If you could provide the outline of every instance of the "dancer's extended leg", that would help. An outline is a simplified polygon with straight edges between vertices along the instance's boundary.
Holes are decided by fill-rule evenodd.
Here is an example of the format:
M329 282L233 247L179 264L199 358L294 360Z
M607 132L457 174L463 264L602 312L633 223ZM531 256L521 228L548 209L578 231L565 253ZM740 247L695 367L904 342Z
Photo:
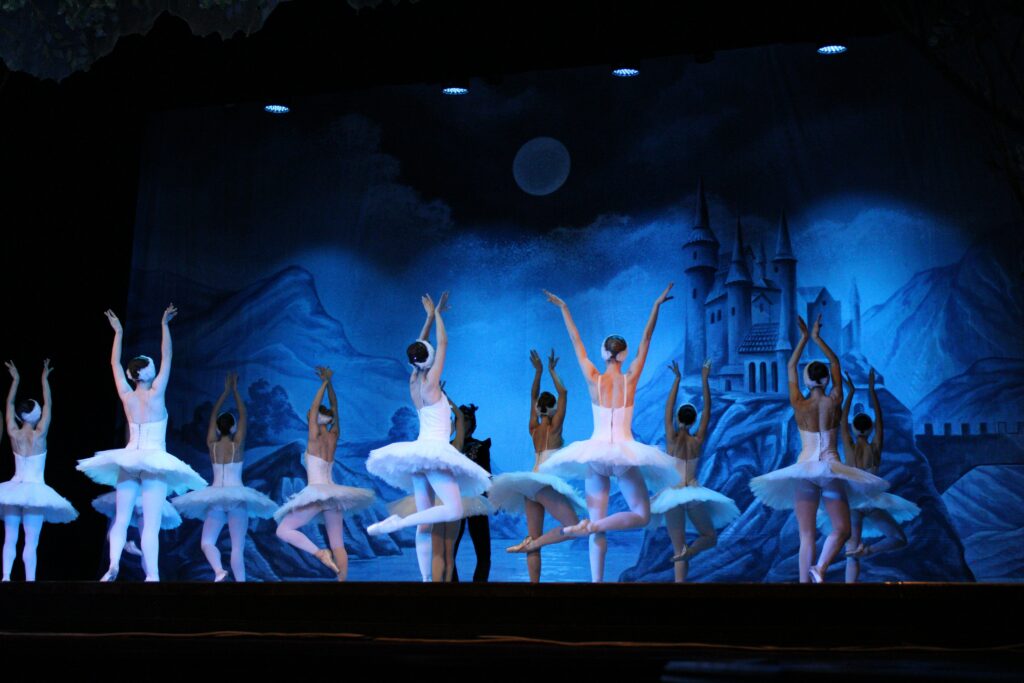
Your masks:
M597 520L592 520L591 528L596 532L624 530L642 527L648 523L650 518L650 503L648 491L639 469L631 466L618 477L619 486L629 510L612 514Z
M588 472L585 482L585 488L586 500L591 527L596 523L604 519L607 513L610 488L610 482L609 477L596 473L592 469ZM592 581L596 583L604 581L605 558L607 550L607 540L605 532L591 533L589 540L589 553Z
M850 536L850 514L846 491L846 486L844 482L833 480L824 486L821 494L824 505L830 519L831 531L824 543L816 568L819 575L824 578L827 569Z
M860 566L860 561L859 557L851 554L857 550L862 542L863 513L851 509L850 514L851 527L850 525L850 537L846 545L846 549L847 555L845 569L845 583L855 583L859 580Z
M432 581L433 575L434 550L432 537L433 531L433 525L428 523L417 524L415 536L415 546L422 582ZM418 473L412 475L413 493L417 511L426 511L434 506L434 494L425 474ZM444 554L440 554L437 561L442 565L441 570L443 576ZM439 554L443 551L438 549Z
M797 518L799 530L799 550L798 559L799 581L804 584L810 581L810 569L815 549L817 533L816 524L816 517L821 495L821 489L816 485L808 481L799 481L795 495L795 511Z
M901 548L907 546L907 539L905 533L889 512L882 510L872 510L868 515L874 525L881 529L885 537L881 540L867 547L862 557L866 557Z
M306 536L298 529L307 524L321 512L319 508L312 506L307 506L289 512L279 523L276 530L277 537L293 546L310 554L315 555L320 549Z
M579 523L579 518L569 499L549 486L538 491L535 497L548 513L561 524L550 530L530 543L526 551L543 548L544 546L571 540L577 536L563 533L563 528L575 526Z
M685 506L679 505L665 512L665 525L676 557L688 548L685 543L686 511ZM674 574L674 582L679 583L685 582L688 568L688 562L684 561L673 562Z
M690 504L687 508L687 513L692 524L697 531L698 535L688 547L686 555L687 561L691 560L697 555L716 546L718 538L717 533L712 524L710 513L706 504L697 502Z
M347 580L348 562L348 557L343 540L343 513L339 510L324 510L325 525L328 539L334 560L339 570L337 575L339 581Z
M24 545L22 555L24 565L26 581L35 581L37 556L37 548L44 520L43 515L38 513L25 513L22 519L22 523L24 531Z
M227 514L221 507L211 507L208 511L201 534L201 549L214 572L214 582L222 581L227 575L222 565L221 552L216 544L220 534L227 521Z
M162 479L144 476L141 482L140 493L142 508L141 547L145 561L146 575L146 581L152 582L159 581L159 535L162 523L162 512L167 493L167 483Z
M17 555L16 547L21 526L21 508L9 507L5 507L4 514L5 536L3 550L3 581L10 581L10 577L14 561Z
M528 499L524 502L528 531L528 538L533 539L539 539L543 534L543 525L545 510L541 503ZM539 583L541 571L541 561L540 548L532 543L526 557L530 583Z
M244 506L239 505L230 509L228 513L228 523L231 546L230 562L235 582L246 582L244 555L247 529L248 525L248 512Z
M120 560L127 537L127 531L134 513L136 501L141 487L139 480L132 478L122 472L115 487L115 515L110 530L108 538L110 565L107 572L100 581L110 581L115 578L119 569Z

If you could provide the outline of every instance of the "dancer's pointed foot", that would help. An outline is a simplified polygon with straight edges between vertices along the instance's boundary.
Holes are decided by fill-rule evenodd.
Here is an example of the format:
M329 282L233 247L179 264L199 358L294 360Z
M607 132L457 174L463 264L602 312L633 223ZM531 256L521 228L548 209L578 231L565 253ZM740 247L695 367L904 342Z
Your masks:
M115 566L111 566L108 570L99 580L101 582L112 582L116 580L119 571L119 567Z
M861 543L855 548L846 552L846 557L851 558L859 558L865 556L866 549L863 543Z
M227 570L222 570L219 572L215 572L215 577L214 582L217 583L222 582L227 578L228 574Z
M824 583L824 578L822 573L820 569L816 566L812 566L809 570L809 575L812 583L817 584Z
M322 549L315 552L314 555L318 560L336 574L340 571L338 566L334 561L331 551L328 549Z
M144 580L144 582L160 582L159 576L146 576Z
M688 546L684 545L680 553L677 554L672 557L672 561L673 563L687 560Z
M506 552L511 553L520 553L529 552L530 546L535 539L529 536L527 536L523 541L518 544L506 548Z
M392 515L385 519L369 526L366 530L368 535L379 535L391 533L399 529L402 516L397 515Z
M591 523L589 519L584 519L573 525L562 528L562 535L568 536L581 537L587 536L594 533L591 527Z
M127 541L124 547L124 551L131 555L141 557L142 553L135 541L131 540Z

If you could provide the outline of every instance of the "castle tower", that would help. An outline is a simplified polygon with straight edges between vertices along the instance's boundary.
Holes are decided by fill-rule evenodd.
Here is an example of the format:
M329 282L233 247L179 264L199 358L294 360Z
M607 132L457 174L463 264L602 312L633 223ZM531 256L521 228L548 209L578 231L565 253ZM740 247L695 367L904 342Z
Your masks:
M728 364L739 363L738 347L750 330L751 322L751 298L752 280L747 261L743 240L742 225L737 218L736 235L730 268L725 283L727 296L728 336Z
M849 350L859 350L861 346L861 305L859 291L857 287L856 280L853 279L850 295L851 309L851 319L850 328L851 332Z
M699 179L694 218L689 235L683 245L683 255L686 287L681 298L685 298L685 348L682 372L686 375L699 375L703 362L707 355L705 307L705 301L714 282L720 245L710 228L708 210L703 187L703 180Z
M775 254L772 260L772 276L780 289L780 297L779 318L780 332L777 347L777 351L783 344L787 350L792 349L798 337L796 321L797 310L796 287L796 259L792 248L786 214L783 210L780 220Z

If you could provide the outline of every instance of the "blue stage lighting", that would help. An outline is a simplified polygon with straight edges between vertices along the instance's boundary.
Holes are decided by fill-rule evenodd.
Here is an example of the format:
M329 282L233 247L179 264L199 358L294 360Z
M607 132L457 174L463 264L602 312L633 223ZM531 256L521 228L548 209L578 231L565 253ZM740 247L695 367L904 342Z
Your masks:
M634 77L639 75L639 70L634 68L626 67L617 68L612 71L612 74L617 77L625 78Z
M469 89L465 87L459 86L447 86L442 89L442 94L451 96L464 95L469 94Z
M817 48L817 52L822 55L836 55L841 54L847 51L847 47L845 45L837 44L823 44Z
M278 115L286 114L290 112L290 108L288 106L280 104L267 104L264 108L266 112L273 114Z

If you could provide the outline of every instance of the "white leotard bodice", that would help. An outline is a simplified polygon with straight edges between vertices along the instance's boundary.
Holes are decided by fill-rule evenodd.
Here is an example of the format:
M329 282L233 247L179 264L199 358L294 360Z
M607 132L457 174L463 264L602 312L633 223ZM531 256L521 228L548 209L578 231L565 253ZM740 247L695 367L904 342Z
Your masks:
M213 481L211 486L216 487L220 487L243 486L242 481L242 477L243 461L219 463L212 463L213 471ZM232 440L231 445L232 450L231 459L234 460L236 449L235 443ZM215 446L211 446L211 451L215 450Z
M442 393L440 400L429 406L425 405L418 410L419 422L419 429L418 440L440 440L448 442L451 431L451 409L446 396Z
M592 403L594 426L592 439L612 442L633 441L633 435L631 429L631 424L633 412L633 406L626 406L626 390L623 396L623 405L619 407L604 407L600 405L601 393L601 376L598 376L598 403Z
M333 463L313 455L305 453L305 461L308 485L323 484L334 484L332 476Z
M822 432L814 432L799 430L802 442L802 449L796 462L838 460L838 454L836 446L836 428Z
M24 456L14 453L15 465L15 476L9 481L16 482L45 484L44 475L46 456L46 451L40 454L29 456Z
M167 417L160 421L141 423L129 422L129 441L125 449L149 449L166 450L166 437Z

